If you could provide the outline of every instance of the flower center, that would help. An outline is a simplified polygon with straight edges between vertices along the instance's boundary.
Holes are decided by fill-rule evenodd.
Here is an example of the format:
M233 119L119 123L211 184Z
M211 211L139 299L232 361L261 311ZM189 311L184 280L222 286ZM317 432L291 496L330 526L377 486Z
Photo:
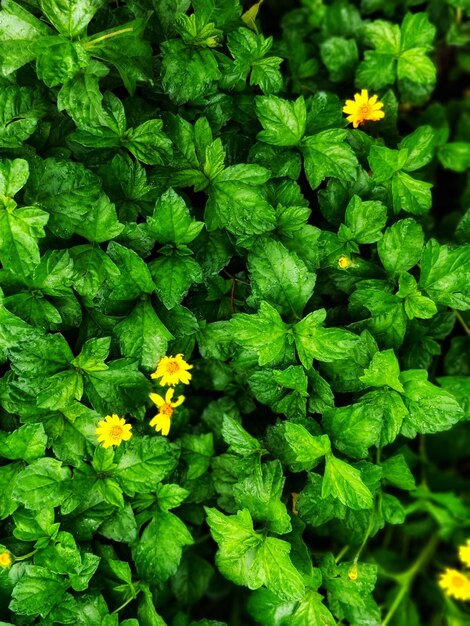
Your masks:
M109 436L114 439L119 439L122 435L122 426L118 425L116 425L111 428L109 432Z
M160 413L170 418L172 416L173 412L173 408L170 404L166 403L160 408Z
M370 111L370 107L368 104L364 104L359 107L358 114L357 114L359 118L363 121L365 121L369 115Z
M178 363L176 361L172 361L167 364L167 369L168 373L173 374L179 371L180 367Z
M465 582L462 578L458 576L454 576L452 580L452 583L454 587L460 587L464 586Z
M0 565L5 566L5 567L11 564L11 558L9 553L5 552L5 553L0 554Z

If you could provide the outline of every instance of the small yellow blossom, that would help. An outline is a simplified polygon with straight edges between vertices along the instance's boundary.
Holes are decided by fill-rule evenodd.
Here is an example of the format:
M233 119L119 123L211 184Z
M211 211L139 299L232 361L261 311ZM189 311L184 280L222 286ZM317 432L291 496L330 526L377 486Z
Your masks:
M466 543L463 545L459 547L459 557L463 564L467 566L468 567L470 567L470 539L468 539Z
M193 366L188 364L183 358L183 354L177 354L175 357L171 356L166 356L161 358L158 364L155 372L151 374L151 379L156 379L161 378L160 384L164 386L165 385L174 386L180 382L188 385L192 375L187 370L192 369Z
M447 596L452 597L458 600L470 600L470 579L462 573L457 570L448 567L441 575L439 580L439 584Z
M0 553L0 567L5 568L9 567L13 562L14 561L13 557L10 552L6 551Z
M184 402L185 398L184 396L180 395L174 403L172 400L174 393L174 388L170 388L166 391L165 398L155 393L151 393L149 397L159 409L159 413L150 421L150 426L154 426L157 432L161 431L162 435L167 436L169 432L174 408L178 407Z
M382 102L378 102L378 96L374 95L370 98L369 98L367 89L362 89L360 94L356 93L354 96L354 100L346 100L343 110L344 113L348 114L347 120L356 128L368 121L378 121L384 117L385 113L380 110L384 106Z
M345 256L341 256L338 260L337 262L340 269L346 269L352 266L352 261L349 257Z
M114 445L119 446L122 441L128 441L132 435L131 431L132 427L130 424L126 424L126 420L113 413L113 415L105 417L105 420L98 421L98 426L95 433L98 435L98 442L102 444L103 448L107 448Z
M349 569L348 572L348 578L353 581L357 580L358 576L359 576L358 567L356 563L353 563Z

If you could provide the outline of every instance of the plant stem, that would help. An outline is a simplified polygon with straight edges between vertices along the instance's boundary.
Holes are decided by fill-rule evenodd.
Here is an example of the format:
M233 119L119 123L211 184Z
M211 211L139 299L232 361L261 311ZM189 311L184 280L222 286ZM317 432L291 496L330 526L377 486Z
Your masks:
M470 337L470 328L467 324L465 320L462 315L458 311L454 310L455 313L457 318L462 326L466 334Z
M393 616L409 592L416 576L431 557L435 550L439 542L439 538L437 534L435 534L430 539L413 564L408 570L396 578L401 581L401 587L381 625L382 626L387 626L390 622Z
M114 614L118 613L129 604L134 600L135 600L140 592L140 589L138 589L135 596L132 596L116 609L113 611L112 611L111 615Z
M15 562L26 560L28 558L32 556L36 553L37 549L36 549L31 552L25 555L19 556L15 556Z
M349 549L349 545L345 545L338 554L336 558L335 557L335 562L336 564L342 560L342 559L348 551Z
M128 32L133 32L133 27L127 27L129 28L124 28L102 36L90 41L84 43L83 46L85 49L93 47L97 43Z

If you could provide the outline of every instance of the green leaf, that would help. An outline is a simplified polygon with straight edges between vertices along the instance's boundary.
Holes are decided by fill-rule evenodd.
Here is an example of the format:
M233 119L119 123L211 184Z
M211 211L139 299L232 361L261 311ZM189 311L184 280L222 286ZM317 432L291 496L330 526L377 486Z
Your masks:
M49 87L54 87L71 79L88 63L88 57L79 44L72 42L61 37L52 36L42 38L35 44L36 60L36 70L38 77Z
M3 148L18 148L22 146L23 142L31 136L35 131L41 118L45 115L47 108L46 103L41 96L40 92L26 87L10 86L8 87L3 87L0 96L0 146ZM0 42L0 49L1 51L2 42ZM14 195L9 193L5 195Z
M71 39L76 36L82 34L95 14L104 4L104 0L40 0L41 9L56 29L62 34Z
M299 495L296 502L296 506L300 518L310 526L315 527L321 526L333 519L345 519L346 508L337 498L332 495L325 497L322 496L322 490L323 478L316 473L310 471L307 475L307 483Z
M258 356L259 365L269 365L283 360L289 348L288 327L282 320L278 312L268 302L261 302L259 311L255 314L235 314L230 321L230 328L234 342L241 346L255 351Z
M330 79L334 82L340 82L348 78L353 74L359 59L359 55L357 45L355 39L347 39L343 37L331 37L322 43L320 47L321 59L329 71Z
M466 171L470 168L470 147L468 143L464 142L453 142L451 143L447 143L439 147L438 154L439 160L444 168L457 172L462 173Z
M463 376L444 376L437 379L438 382L441 387L453 395L465 411L466 420L470 415L470 378Z
M255 521L265 522L269 530L277 534L285 534L292 530L290 518L285 505L281 500L285 479L282 471L282 467L279 461L274 461L262 464L259 462L255 464L254 471L245 479L235 484L233 490L235 500L239 508L248 510Z
M182 41L173 39L165 42L161 45L162 55L162 80L163 88L173 102L178 105L194 101L203 96L214 81L220 79L221 75L213 52L207 49L188 48Z
M102 371L108 369L108 367L104 362L108 357L110 349L110 338L106 337L100 338L92 338L83 344L80 354L72 361L72 365L86 372Z
M3 497L0 501L0 520L8 518L18 508L19 504L13 499L12 495L15 488L17 479L22 470L22 465L19 463L10 463L0 467L0 487Z
M283 61L283 58L271 56L254 61L252 65L252 69L250 77L250 85L258 85L265 94L277 93L282 89L284 82L282 74L279 67Z
M52 334L40 335L27 339L20 344L13 347L10 351L9 355L13 370L23 376L41 376L48 377L62 370L67 369L73 358L73 354L62 334Z
M269 144L279 146L298 146L305 133L307 114L304 98L300 97L292 103L275 96L260 96L255 99L257 116L264 129L264 130L258 133L257 139Z
M198 263L190 257L186 256L163 256L151 262L149 268L153 279L155 283L158 296L167 309L171 309L181 302L188 292L192 284L202 282L202 270Z
M58 237L69 238L86 214L91 213L101 196L101 182L92 172L79 163L73 162L60 161L53 158L48 158L43 161L39 160L33 162L28 182L25 189L25 201L38 205L50 214L48 228Z
M464 419L465 415L463 410L452 394L434 385L427 380L427 372L423 370L409 370L401 373L400 377L404 387L404 400L409 413L406 420L416 431L422 434L441 432L449 429L455 424Z
M415 489L416 485L414 477L407 464L404 456L400 454L391 457L382 463L383 477L386 480L396 487L406 490L411 490Z
M127 131L123 143L138 160L146 164L153 165L158 165L163 163L164 157L171 152L171 141L162 130L163 122L160 120L148 120L134 129Z
M126 413L132 413L141 408L150 391L150 386L148 381L138 369L138 364L135 359L121 359L110 362L107 370L87 372L85 378L85 392L94 409L103 415L115 413L122 415Z
M156 491L159 506L162 511L167 512L171 509L178 507L189 495L190 492L176 484L169 483L171 484L163 484L158 487Z
M185 553L176 573L172 580L172 589L178 602L185 604L193 604L199 601L205 594L207 590L214 573L214 569L210 563L196 554L189 555Z
M302 260L294 253L289 251L281 242L267 239L258 244L248 257L248 269L250 276L252 295L248 301L251 306L256 306L264 299L276 307L281 314L292 314L296 316L300 316L305 306L312 295L316 277L314 273L309 272Z
M338 235L341 241L348 241L353 240L360 244L369 244L379 240L383 229L387 221L387 211L385 206L379 201L362 201L359 196L354 195L348 204L345 215L345 226L340 227Z
M226 168L213 180L209 189L209 197L205 211L206 226L209 231L223 227L237 235L253 235L268 232L275 228L275 209L265 200L261 186L270 178L270 172L264 168L254 165L237 164Z
M398 221L386 230L383 237L379 242L377 246L379 257L387 271L396 274L408 270L416 265L420 259L424 244L424 235L421 227L412 217Z
M325 178L332 177L350 181L354 180L358 163L357 159L353 151L345 141L349 131L337 129L325 130L314 135L304 138L302 145L302 152L304 156L304 168L307 179L312 189L316 189Z
M308 470L315 466L320 458L329 453L331 448L329 439L327 435L314 436L310 434L306 428L300 424L289 422L285 422L283 430L286 442L289 447L292 454L290 463L301 464L303 469Z
M345 355L353 349L358 337L351 332L337 328L323 328L322 325L326 318L326 311L323 309L310 313L293 327L293 333L297 350L301 363L307 370L311 368L313 359L325 362L328 362L344 358Z
M358 458L367 458L370 447L378 443L382 426L383 417L380 405L368 399L367 395L361 398L359 402L351 405L333 409L327 409L323 416L323 422L326 430L331 437L334 445L337 449L351 457Z
M361 478L361 472L347 463L335 457L330 453L326 458L326 462L321 494L322 498L326 498L331 495L336 498L344 505L354 510L369 509L373 507L373 498L370 491Z
M313 590L308 590L303 598L296 607L293 613L289 618L289 626L336 626L336 621L330 611L323 602L323 596Z
M118 268L108 255L97 246L92 244L72 247L69 251L74 263L74 290L89 301L95 297L106 281L113 282L120 276L120 272Z
M12 600L9 605L10 610L20 615L35 616L41 616L45 618L50 612L52 608L58 604L64 599L66 590L68 586L66 579L63 577L53 573L48 568L31 565L27 565L22 576L15 586L12 593Z
M434 88L436 81L436 68L432 61L426 56L425 51L421 48L413 48L401 52L398 60L397 69L398 85L403 97L409 101L417 104L421 103L427 98Z
M461 310L466 310L470 308L470 297L468 293L468 285L470 281L470 244L453 247L438 244L437 240L431 239L424 248L421 260L421 273L419 283L419 287L425 291L434 302L454 307Z
M0 164L0 195L13 197L26 183L29 176L29 167L28 162L23 159L17 159L11 160L7 159L3 159Z
M155 368L157 363L167 353L168 342L174 337L163 324L155 312L150 300L145 300L138 303L126 319L116 325L115 332L118 338L122 355L128 357L136 357L139 361L142 368L149 371Z
M115 66L119 73L125 87L131 95L134 93L137 81L141 81L149 79L151 75L152 50L149 42L144 39L143 34L149 16L144 12L144 16L127 23L121 24L92 36L81 41L84 48L94 57L105 60Z
M169 579L176 571L180 562L183 548L193 543L193 538L184 523L176 516L169 512L157 512L144 530L138 542L134 544L132 551L135 564L139 576L153 585L162 583Z
M400 366L393 350L386 350L384 351L375 353L369 366L364 372L360 379L365 385L374 387L387 386L401 393L404 391L403 387L399 379L400 373Z
M407 171L413 171L422 167L429 163L432 159L434 155L435 140L435 132L431 126L424 125L419 127L413 132L406 136L399 144L399 148L408 150L408 154L404 168Z
M271 537L264 537L259 533L254 531L251 516L245 508L236 515L226 516L215 509L206 508L207 519L214 539L219 547L216 557L216 562L219 569L224 576L239 585L244 585L251 589L257 589L264 585L283 599L300 599L304 592L304 584L300 575L293 565L289 557L290 543Z
M187 464L187 471L186 476L188 480L194 480L205 474L209 467L214 453L214 442L212 432L198 435L184 435L181 439L181 456Z
M21 427L7 436L4 432L0 432L0 456L13 460L20 459L24 460L30 463L44 455L47 442L47 436L42 424L26 424Z
M373 145L370 150L368 158L369 164L373 172L374 180L379 183L383 183L391 179L395 173L400 171L406 164L408 157L408 149L392 150L383 146Z
M407 13L401 25L401 49L404 50L417 47L421 47L430 50L436 33L436 27L430 22L426 11L419 13Z
M12 0L3 0L0 15L0 72L2 76L8 76L35 58L34 42L42 37L52 34L51 29L44 23L18 4Z
M229 452L234 452L243 456L253 454L258 452L261 450L259 441L250 435L239 423L228 414L224 414L223 419L221 433L224 440L229 446Z
M161 196L157 202L152 216L147 219L150 234L161 244L173 244L177 246L181 244L188 244L198 236L204 226L203 222L196 221L192 218L184 200L171 188Z
M124 225L119 222L116 213L115 207L103 193L92 210L84 216L82 220L75 228L75 232L89 240L90 242L99 243L110 240L118 236L124 230Z
M177 464L177 451L169 445L167 439L147 436L138 437L132 438L112 474L119 482L125 493L132 496L136 493L145 493L154 488L157 484L171 473Z
M38 239L45 236L44 227L48 221L49 217L47 213L39 209L30 207L18 208L13 200L5 198L6 203L0 200L0 259L4 268L13 271L21 277L25 277L31 273L38 264L40 258L38 244Z
M393 204L396 214L401 209L416 215L421 215L425 214L430 210L432 203L431 189L433 184L415 179L404 172L397 172L392 179L392 192Z
M108 246L107 252L112 261L114 261L121 275L115 276L111 283L112 290L111 294L111 298L115 300L133 300L144 294L151 294L156 289L148 267L139 255L132 250L115 242L111 242Z
M21 480L18 480L14 488L12 495L14 499L22 504L28 509L39 510L45 507L52 507L59 506L67 496L68 492L68 481L70 478L70 471L67 467L63 467L61 462L55 459L49 458L41 458L36 460L27 467L21 473Z

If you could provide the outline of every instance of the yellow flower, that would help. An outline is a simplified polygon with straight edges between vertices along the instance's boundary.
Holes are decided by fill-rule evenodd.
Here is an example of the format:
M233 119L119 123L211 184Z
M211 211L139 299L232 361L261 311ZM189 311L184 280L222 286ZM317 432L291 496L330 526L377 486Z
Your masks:
M367 89L363 89L360 94L356 93L354 96L354 100L346 100L345 106L343 108L343 112L348 114L347 120L353 123L354 128L356 128L367 121L378 121L386 116L380 109L384 106L382 102L378 102L378 96L374 95L370 98L369 98Z
M5 568L9 567L13 562L13 557L10 552L6 551L5 551L1 553L0 554L0 567Z
M98 426L95 433L98 435L98 442L102 444L103 448L107 448L114 445L119 446L122 441L128 441L132 435L131 431L132 427L130 424L126 424L125 419L115 414L106 416L105 419L98 422Z
M466 576L457 570L448 568L440 575L439 584L447 596L452 597L458 600L470 600L470 579Z
M463 564L470 568L470 540L469 538L465 544L459 547L459 557Z
M345 269L349 268L352 264L352 263L351 259L346 256L341 256L338 260L338 267L341 269Z
M173 386L181 382L188 385L192 375L187 370L192 369L193 366L188 364L183 358L183 354L177 354L175 357L167 356L161 358L158 364L155 372L151 374L151 379L156 379L161 378L160 384Z
M358 567L356 563L353 563L349 569L348 572L348 578L353 581L357 580L358 576L359 576Z
M167 436L170 430L171 420L174 408L178 407L184 402L185 398L184 396L180 395L174 403L172 400L174 393L174 388L170 388L166 391L165 398L155 393L151 393L149 397L159 409L159 413L150 421L150 426L154 426L157 432L161 431L162 435Z

